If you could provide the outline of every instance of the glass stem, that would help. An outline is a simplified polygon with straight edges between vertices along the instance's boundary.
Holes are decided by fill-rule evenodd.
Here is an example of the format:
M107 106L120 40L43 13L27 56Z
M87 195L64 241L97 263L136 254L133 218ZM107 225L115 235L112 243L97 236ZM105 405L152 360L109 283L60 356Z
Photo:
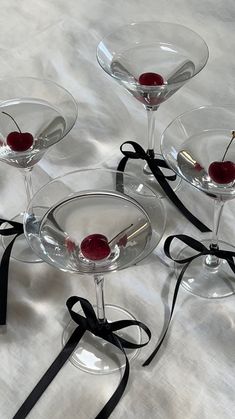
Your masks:
M33 196L32 178L32 167L30 168L24 169L23 172L24 181L26 193L27 205L28 207L28 205L31 200Z
M214 200L214 223L213 227L212 238L210 246L211 249L219 249L218 242L218 234L220 222L221 217L224 204L223 200L219 197ZM213 255L208 255L206 258L206 265L209 267L215 268L215 267L219 266L220 262L219 258Z
M155 113L156 109L154 110L151 108L146 107L147 113L147 138L148 144L147 153L150 157L154 158L155 150Z
M97 317L99 322L102 323L106 321L105 313L104 296L104 276L102 275L94 275L94 279L96 292L96 297L97 313Z

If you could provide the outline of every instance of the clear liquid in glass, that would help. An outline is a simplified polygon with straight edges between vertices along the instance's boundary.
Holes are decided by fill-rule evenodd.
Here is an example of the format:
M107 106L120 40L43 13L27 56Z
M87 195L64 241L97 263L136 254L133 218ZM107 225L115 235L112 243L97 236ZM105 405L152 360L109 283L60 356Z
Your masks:
M155 43L151 45L138 45L135 47L127 50L120 54L117 53L110 64L110 74L115 78L131 93L146 106L156 106L167 99L173 94L188 80L194 75L195 69L195 65L183 52L176 49L173 45L161 43ZM151 72L159 74L164 78L164 85L160 86L143 86L138 83L140 75L147 72Z
M101 191L88 191L84 193L73 195L55 205L44 214L40 220L35 216L28 217L26 227L28 238L38 242L38 253L43 252L43 260L62 270L72 272L87 273L106 272L116 270L131 265L141 257L150 241L152 233L150 221L148 216L142 207L134 200L116 193ZM95 261L89 260L83 256L80 247L82 240L90 234L102 234L107 237L111 251L108 257L99 261ZM35 208L35 215L39 210Z
M210 129L191 136L185 142L180 145L179 149L174 152L177 156L177 162L181 175L192 184L198 188L210 194L220 195L224 200L233 199L235 192L235 181L230 183L222 184L217 183L212 180L208 173L210 164L215 161L222 161L226 149L231 139L231 130L221 129ZM235 162L235 144L232 143L227 152L226 155L225 161L231 161Z
M54 144L62 138L66 127L66 123L64 118L56 107L45 101L34 99L16 99L3 102L0 107L0 160L4 161L13 166L21 168L31 167L39 161L48 147ZM7 144L7 136L10 132L19 131L10 117L1 112L5 112L12 116L19 126L21 131L31 133L34 139L33 145L25 151L18 152L11 149Z

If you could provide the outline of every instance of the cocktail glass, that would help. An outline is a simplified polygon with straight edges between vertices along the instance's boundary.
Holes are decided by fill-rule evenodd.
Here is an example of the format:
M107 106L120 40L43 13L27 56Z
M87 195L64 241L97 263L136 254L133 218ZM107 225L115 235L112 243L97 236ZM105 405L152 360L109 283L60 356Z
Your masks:
M219 225L224 204L235 197L235 149L234 134L235 122L234 118L235 112L235 106L202 106L177 117L164 131L161 144L162 153L168 164L179 176L212 198L215 204L213 233L211 240L203 239L202 243L208 248L235 251L234 245L218 240ZM196 259L191 262L184 275L182 283L183 287L194 294L207 298L220 298L228 296L234 293L235 289L234 275L226 260L213 255L207 255ZM185 247L177 257L181 259L192 256L195 252L189 247Z
M100 42L97 48L97 56L98 62L105 72L112 77L137 99L143 105L147 112L148 123L147 136L148 143L147 152L150 157L160 157L160 141L155 143L155 115L160 105L175 93L181 87L203 69L208 59L208 48L204 40L196 33L190 29L178 24L162 22L141 22L137 23L131 23L118 28ZM147 166L140 160L130 160L127 164L127 171L135 174L153 187L160 193L162 192L154 177ZM175 190L179 183L179 178L170 183ZM169 170L164 169L164 174L171 174Z
M162 203L155 193L133 176L127 174L123 175L124 183L128 182L128 194L118 191L116 185L116 171L101 169L87 169L69 173L50 182L37 192L30 204L25 214L24 221L25 234L29 244L33 250L41 259L54 267L66 272L93 276L96 290L96 309L99 322L127 319L134 319L133 315L125 309L115 305L104 305L104 275L136 264L152 252L159 242L163 234L165 225L165 211ZM124 366L125 362L123 355L112 345L89 333L84 336L80 342L71 359L72 363L79 368L92 373L101 374L110 373ZM139 327L131 327L127 335L122 335L136 343L140 343L141 339ZM77 326L72 320L66 328L63 334L63 344ZM137 350L128 350L130 359L137 355ZM147 187L148 191L147 197L144 193Z
M77 105L71 94L65 89L59 85L49 80L39 79L31 77L20 77L18 78L4 79L0 80L0 161L4 162L18 168L23 175L25 184L27 200L29 203L33 195L31 174L34 165L38 163L48 149L67 135L75 123L77 116ZM12 251L12 257L23 262L35 262L39 261L38 257L33 253L27 244L23 235L17 238ZM12 236L3 237L3 244L5 248L12 239ZM14 216L13 221L23 222L23 213Z

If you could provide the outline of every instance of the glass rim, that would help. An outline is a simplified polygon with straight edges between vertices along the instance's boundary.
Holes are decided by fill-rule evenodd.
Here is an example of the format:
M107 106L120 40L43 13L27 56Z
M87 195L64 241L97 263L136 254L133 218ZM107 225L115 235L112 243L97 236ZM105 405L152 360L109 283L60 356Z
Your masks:
M74 126L77 120L78 116L78 104L71 92L69 90L53 80L45 78L40 78L32 76L16 76L14 77L1 77L0 80L0 84L9 81L7 82L26 81L31 81L36 83L37 82L43 84L47 84L52 86L56 88L62 92L67 95L70 101L73 105L73 116L71 119L71 124L67 126L61 138L62 139L69 133ZM0 100L0 105L6 102L5 98L4 100Z
M234 112L235 110L235 102L234 104L214 105L202 105L198 107L193 108L182 113L178 115L169 122L164 130L161 135L160 143L160 147L162 155L164 155L162 146L163 144L163 139L165 135L165 133L168 129L171 126L181 119L182 119L182 117L192 114L204 109L206 110L225 109L234 108Z
M56 87L60 89L58 90L64 91L71 99L71 100L74 104L76 111L78 111L78 104L71 92L66 88L60 84L48 78L43 78L32 76L14 76L12 77L0 77L0 83L3 82L10 81L25 80L29 80L42 83L54 85ZM1 104L1 100L0 102Z
M119 26L115 30L111 31L101 39L97 46L96 51L96 58L100 66L108 75L117 80L119 80L118 78L110 74L110 72L106 70L100 61L98 53L101 45L104 41L113 35L118 32L118 30L137 25L153 24L178 27L188 31L197 36L197 38L201 40L202 43L205 47L206 54L206 58L204 64L187 80L183 84L192 79L205 67L208 61L209 57L209 49L207 44L205 40L197 32L190 28L184 25L177 23L165 21L151 21L148 20L144 21L133 21L129 23ZM164 90L164 86L169 86L164 84L159 86L140 85L149 90L156 91L162 88L161 90ZM174 86L181 85L183 82L174 82L169 85ZM138 83L133 84L138 86Z
M229 196L234 197L235 193L235 188L233 193L229 190L224 189L223 191L219 192L220 190L212 188L211 192L199 185L195 185L190 182L186 177L180 175L179 173L168 160L165 153L163 145L166 131L184 117L186 117L191 114L195 114L199 112L204 110L208 111L213 110L234 110L235 114L235 104L231 104L215 105L211 105L202 105L181 113L172 120L166 127L163 132L161 136L160 143L160 148L162 155L164 159L173 171L184 180L188 182L192 186L198 190L205 193L209 195L224 196ZM235 121L234 124L235 126Z
M160 209L162 221L158 239L156 244L152 245L145 254L143 254L138 260L138 256L134 261L123 266L112 270L102 271L96 273L105 275L114 272L125 269L131 266L144 260L151 254L161 241L165 231L167 217L165 207L160 196L151 188L144 182L140 182L138 178L131 173L124 173L120 171L113 169L108 169L100 167L92 167L90 168L85 168L74 170L58 176L48 182L39 189L34 195L27 207L23 217L23 227L25 236L28 243L30 247L31 247L27 232L26 231L26 226L29 211L32 206L33 202L42 191L55 182L68 176L75 174L90 172L104 172L112 174L120 173L127 178L134 179L137 183L143 185L153 194L147 198L152 198L156 200ZM68 272L72 274L85 275L91 275L93 272L70 271L60 268L56 268L62 271ZM46 260L45 262L54 267L54 264ZM123 196L128 198L128 194L123 193L123 195ZM138 202L136 198L136 203L141 206L143 205ZM37 255L41 257L41 253ZM79 191L82 192L82 189ZM141 196L144 197L144 195Z
M161 195L160 195L152 188L143 181L139 181L138 177L133 174L130 172L123 172L119 170L112 169L100 167L91 167L87 168L83 168L74 170L72 170L61 175L56 176L55 178L51 179L45 184L37 190L32 199L30 202L34 201L33 200L36 196L40 192L50 184L60 179L73 174L78 173L101 171L109 173L119 173L123 175L125 177L133 178L136 182L136 183L143 184L146 188L152 192L154 198L155 196L160 202L161 200Z

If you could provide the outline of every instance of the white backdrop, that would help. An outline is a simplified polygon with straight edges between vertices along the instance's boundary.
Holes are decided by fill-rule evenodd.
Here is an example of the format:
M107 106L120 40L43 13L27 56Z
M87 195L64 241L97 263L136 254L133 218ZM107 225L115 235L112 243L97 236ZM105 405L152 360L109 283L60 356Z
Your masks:
M33 176L35 190L55 176L77 168L107 165L121 157L118 146L125 140L134 140L146 144L146 116L143 107L102 71L96 60L96 47L102 37L125 23L143 20L158 20L184 24L199 33L208 44L210 55L207 65L201 73L182 88L159 109L156 134L159 138L168 123L181 112L203 105L235 103L235 38L234 34L235 16L235 4L233 0L120 0L115 2L107 0L0 0L0 77L17 76L32 76L52 79L67 88L78 101L78 119L73 129L63 141L52 148L35 169ZM171 264L163 255L161 245L153 254L137 266L111 275L106 282L106 299L109 303L120 304L149 326L153 334L151 342L133 363L128 387L122 399L112 415L113 418L199 419L226 419L235 417L234 397L235 375L235 315L234 296L223 300L209 301L195 297L182 289L168 336L160 352L151 365L145 368L140 367L154 347L167 319L175 280ZM57 271L46 264L30 265L11 260L9 279L8 326L0 330L0 419L11 419L16 411L60 350L62 330L67 320L65 300L73 294L94 300L93 281L87 277L78 277ZM120 379L118 373L111 376L95 376L84 373L67 363L28 416L33 419L81 419L94 418L114 391ZM17 169L0 163L0 216L9 217L24 208L24 184ZM205 222L211 225L212 213L211 201L199 192L184 184L178 195ZM186 222L172 206L164 199L167 212L167 224L164 238L170 234L186 232L197 238L201 237L198 231ZM222 238L235 243L234 230L234 203L230 201L225 209L220 234Z

